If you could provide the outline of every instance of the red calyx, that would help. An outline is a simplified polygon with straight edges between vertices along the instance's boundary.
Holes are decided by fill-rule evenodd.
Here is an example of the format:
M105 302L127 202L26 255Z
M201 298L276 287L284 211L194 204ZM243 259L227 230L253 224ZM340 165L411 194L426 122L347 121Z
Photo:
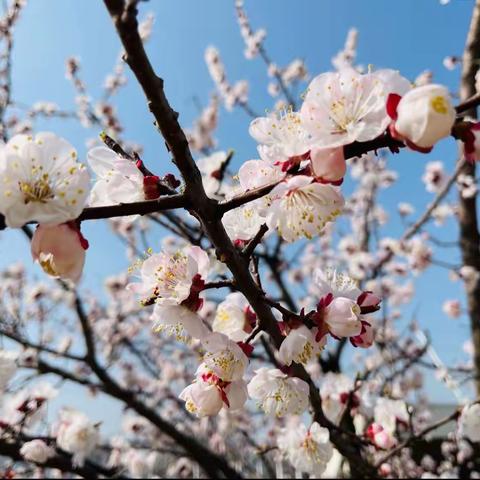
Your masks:
M421 147L415 144L398 133L395 128L393 121L389 127L389 131L392 138L402 141L411 149L415 151L422 153L430 153L434 147ZM390 93L387 99L386 108L387 113L392 120L396 121L398 117L397 108L400 101L403 98L399 95L394 93Z
M407 139L404 140L404 141L409 148L420 153L424 153L425 154L429 153L433 150L433 146L431 147L421 147L415 144L409 140Z
M396 131L395 126L393 121L389 126L389 132L392 138L403 142L412 150L416 151L420 153L425 153L423 154L429 153L433 150L433 146L431 147L421 147L412 142L404 137Z
M277 322L278 327L282 335L286 337L290 331L290 328L287 323L282 321L283 322Z
M152 200L158 198L160 195L159 182L160 180L158 176L145 176L143 180L143 187L144 195L146 200Z
M360 401L357 394L355 393L346 392L342 392L340 395L340 401L341 403L346 405L351 397L350 403L351 407L351 408L355 408L359 407L360 403Z
M192 279L192 283L190 289L190 293L188 297L181 304L193 312L197 312L203 305L204 300L199 297L200 292L204 290L205 283L200 274L196 274Z
M244 311L245 315L246 325L251 328L250 329L254 327L256 325L257 317L257 316L248 304Z
M335 186L340 186L343 184L344 180L344 178L342 178L339 180L333 181L324 179L320 177L316 177L313 182L313 183L328 184Z
M211 383L215 385L219 392L223 402L230 408L230 404L228 398L226 394L225 389L231 382L227 382L222 380L214 374L210 372L211 373L205 373L201 375L202 380L206 383Z
M357 299L357 303L360 307L361 311L361 314L368 314L380 310L380 305L381 301L380 298L378 302L379 303L366 306L362 305L370 294L374 294L370 291L364 291L359 295Z
M286 375L290 375L292 369L291 366L281 365L277 367L280 371Z
M334 297L332 293L329 293L321 298L318 303L316 311L310 312L307 316L307 318L313 321L317 325L318 329L315 339L318 343L326 334L330 333L326 324L324 320L324 311L327 306L333 301Z
M219 386L217 387L220 393L222 400L228 408L230 408L230 404L227 396L225 390L224 392L224 387L221 387Z
M239 239L236 239L234 242L234 246L240 249L242 249L247 245L248 241Z
M169 173L163 177L162 181L167 184L170 188L175 189L179 187L181 183L174 175Z
M366 435L374 444L375 442L375 435L384 429L378 425L372 424L368 426L366 430Z
M321 298L317 305L317 311L319 311L325 308L333 301L334 297L332 293L328 293L328 294Z
M392 94L389 94L387 99L386 108L387 113L392 120L396 120L398 117L397 111L398 105L402 97L399 95L394 93L390 93Z
M244 342L237 342L237 344L242 350L245 354L246 356L250 358L254 350L254 346Z
M301 162L310 158L310 151L307 151L307 152L301 155L293 156L288 159L289 160L283 161L279 161L275 162L275 165L281 165L281 168L282 172L287 172L292 173L292 170L298 167Z
M362 325L361 331L359 335L352 337L349 338L350 342L355 348L359 347L357 346L363 342L362 337L366 332L366 326L371 326L370 323L369 323L365 321L361 321L361 325Z

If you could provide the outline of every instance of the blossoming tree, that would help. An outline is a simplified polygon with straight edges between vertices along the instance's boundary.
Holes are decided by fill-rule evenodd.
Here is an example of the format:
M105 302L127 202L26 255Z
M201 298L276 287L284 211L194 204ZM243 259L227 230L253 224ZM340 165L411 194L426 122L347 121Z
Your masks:
M26 108L25 121L9 114L15 104L10 79L13 32L25 1L13 0L6 6L0 29L4 66L1 70L0 228L22 230L31 243L32 258L52 280L37 284L20 264L1 271L0 334L3 343L0 352L0 466L4 477L74 474L83 477L279 477L293 474L332 477L434 477L443 475L477 479L480 474L480 406L473 397L458 404L444 419L430 420L429 403L422 394L421 371L434 370L451 389L459 382L470 382L480 394L480 237L477 226L475 164L480 158L480 124L476 122L478 57L480 53L480 1L476 0L462 64L462 88L457 102L446 87L433 83L427 72L412 80L391 69L363 69L355 63L356 31L350 31L344 49L333 59L334 71L307 76L307 66L298 59L282 69L272 61L264 45L265 31L252 28L241 0L234 3L247 58L263 60L272 80L267 90L278 99L276 112L258 117L249 102L247 82L229 83L219 50L209 46L204 57L217 91L190 130L183 130L144 48L152 27L152 16L140 21L137 0L103 0L123 46L122 56L106 82L103 100L94 106L82 81L78 59L68 59L67 74L77 92L77 110L70 113L47 101ZM430 219L440 222L457 213L463 265L449 270L464 283L472 334L472 365L444 366L434 352L419 320L405 332L397 328L398 308L415 295L409 273L423 273L433 262L434 249L443 245L424 230ZM379 228L385 217L378 194L396 180L392 167L407 148L421 157L450 135L459 142L459 157L449 177L440 162L428 162L423 179L434 199L398 238L382 237ZM127 65L144 93L159 134L173 160L166 175L132 143L122 139L122 127L112 101L125 83ZM80 282L89 244L82 231L83 222L108 218L114 234L124 240L133 265L129 271L105 280L108 299L86 294ZM243 109L253 119L245 127L258 144L258 158L246 160L236 172L231 169L232 152L215 151L219 107ZM86 413L68 407L52 414L47 407L71 383L90 395L120 404L123 412L116 434L108 439ZM99 137L82 162L73 144L54 133L35 131L36 117L70 117L98 130ZM463 312L459 300L445 301L444 312L455 318ZM456 205L444 203L448 193L457 184L460 194ZM348 174L354 181L353 193L345 194L341 185ZM412 217L412 206L405 202L398 206L401 217ZM355 371L345 369L344 357L355 355ZM305 83L305 94L297 98L292 87ZM447 423L452 427L449 436L437 431ZM162 249L152 248L161 232ZM460 59L448 58L445 65L460 63Z

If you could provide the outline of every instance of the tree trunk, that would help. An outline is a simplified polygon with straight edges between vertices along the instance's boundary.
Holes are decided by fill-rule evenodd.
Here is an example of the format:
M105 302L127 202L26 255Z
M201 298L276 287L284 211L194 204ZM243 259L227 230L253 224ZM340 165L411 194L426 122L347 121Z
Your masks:
M475 278L465 283L466 287L468 310L470 320L474 353L473 361L477 396L480 396L480 248L480 237L478 227L476 195L471 198L463 199L460 194L459 203L460 246L464 265L473 267L478 274ZM475 84L475 76L479 67L480 53L480 0L476 0L473 12L463 57L463 66L460 90L461 101L465 100L476 93ZM466 163L462 169L461 173L475 177L475 164ZM475 108L465 113L470 117L477 118L477 112ZM463 157L461 153L459 160Z

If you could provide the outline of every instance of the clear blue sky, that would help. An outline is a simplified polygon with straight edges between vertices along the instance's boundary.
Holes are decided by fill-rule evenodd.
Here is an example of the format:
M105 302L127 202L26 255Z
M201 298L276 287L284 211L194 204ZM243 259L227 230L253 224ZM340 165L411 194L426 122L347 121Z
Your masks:
M459 71L446 71L442 64L445 55L461 55L473 0L453 0L449 5L441 6L438 0L404 0L400 2L339 0L246 0L246 7L254 27L265 27L268 32L266 47L278 65L284 65L297 56L304 58L312 75L331 69L330 58L342 47L349 27L356 27L359 31L358 62L397 69L413 80L423 69L432 69L436 82L448 85L453 91L457 90ZM64 77L64 60L72 54L81 58L82 75L93 98L100 94L104 77L115 63L119 49L119 42L102 2L98 0L33 0L25 9L16 34L13 77L14 98L26 104L48 99L67 109L73 109L73 87ZM272 107L272 100L266 92L267 77L264 65L260 60L248 61L243 56L243 42L238 31L232 0L153 0L142 4L142 13L154 11L156 18L153 34L147 49L159 74L164 77L166 92L172 104L179 112L181 124L187 128L198 113L192 98L197 97L205 104L213 87L203 60L205 48L212 44L220 49L230 81L246 78L251 83L251 104L260 112ZM449 282L446 271L433 267L417 283L417 299L406 311L408 316L415 309L422 325L429 326L436 347L446 361L460 359L462 343L469 336L467 319L453 321L445 317L441 310L443 298L464 298L460 285ZM172 171L163 143L151 123L151 119L139 88L129 75L129 84L119 95L117 105L126 129L125 137L145 145L145 158L151 168L160 173ZM394 207L400 200L408 200L421 212L431 196L425 192L420 179L426 161L440 159L451 171L455 158L455 144L448 141L437 147L431 155L405 154L391 158L391 166L399 172L400 180L384 197L387 207ZM87 264L85 285L96 287L104 275L121 271L128 265L121 244L107 235L108 229L103 223L85 225L85 231L91 242ZM235 148L237 164L255 156L255 145L248 135L249 118L241 111L230 113L223 111L217 136L221 149ZM70 140L85 158L84 140L99 132L87 132L75 122L54 120L39 123L39 128L52 130ZM18 232L0 233L0 268L19 258L29 262L27 246ZM398 236L403 230L393 211L391 221L385 231L391 236ZM451 224L438 235L445 240L455 240L456 232ZM448 399L443 389L431 383L437 399ZM447 250L436 255L442 260L455 261Z

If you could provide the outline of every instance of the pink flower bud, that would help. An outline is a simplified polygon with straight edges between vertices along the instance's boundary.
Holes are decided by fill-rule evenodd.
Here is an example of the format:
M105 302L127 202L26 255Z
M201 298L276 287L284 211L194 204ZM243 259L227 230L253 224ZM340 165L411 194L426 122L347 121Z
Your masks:
M393 137L403 141L411 148L427 154L438 141L450 135L457 114L451 103L450 97L447 89L440 85L430 84L415 88L406 93L402 98L394 94L389 96L387 103L387 112L394 121L390 129Z
M386 477L390 475L392 471L392 466L387 463L383 463L380 467L379 471L381 476Z
M457 318L461 315L462 311L461 303L457 300L448 300L443 303L442 309L445 314L451 318Z
M360 335L362 328L360 317L361 310L357 303L350 299L343 297L335 297L325 310L325 315L324 319L331 334L337 337L348 337Z
M351 337L350 340L354 347L363 348L369 348L373 344L374 338L374 332L372 327L367 321L362 321L362 330L360 334L354 337Z
M312 171L314 176L328 182L337 182L342 180L346 172L346 163L343 151L343 147L335 148L318 148L316 147L311 149L310 155Z
M372 423L367 429L366 436L379 448L387 450L392 448L395 444L395 438L386 431L381 425L376 423Z
M146 200L152 200L158 198L160 194L159 187L159 177L150 175L151 176L145 176L143 180L143 185L144 195Z
M357 303L362 307L362 314L363 312L364 314L363 309L373 308L377 308L383 300L378 296L371 292L362 292L357 299Z
M85 260L85 251L88 247L88 243L74 222L70 222L54 226L39 225L34 233L31 245L31 251L33 259L38 263L47 274L77 283L81 276Z

